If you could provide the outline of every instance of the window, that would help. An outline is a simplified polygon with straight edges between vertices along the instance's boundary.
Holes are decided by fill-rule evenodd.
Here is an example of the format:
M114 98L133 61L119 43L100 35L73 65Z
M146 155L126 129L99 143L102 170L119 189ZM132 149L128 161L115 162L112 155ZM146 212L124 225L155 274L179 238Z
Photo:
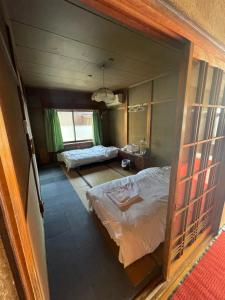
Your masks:
M90 111L58 111L59 120L62 133L63 141L64 143L69 142L88 140L92 140L93 138L93 113Z

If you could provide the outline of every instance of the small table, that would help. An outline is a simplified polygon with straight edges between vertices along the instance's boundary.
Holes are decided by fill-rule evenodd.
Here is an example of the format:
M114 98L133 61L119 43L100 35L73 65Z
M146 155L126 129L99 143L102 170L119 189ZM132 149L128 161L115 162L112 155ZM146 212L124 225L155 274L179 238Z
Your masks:
M122 161L124 159L129 159L131 163L131 168L135 169L135 170L139 171L152 166L152 161L149 154L142 155L140 154L133 153L123 150L119 149L118 153L118 157L119 161Z

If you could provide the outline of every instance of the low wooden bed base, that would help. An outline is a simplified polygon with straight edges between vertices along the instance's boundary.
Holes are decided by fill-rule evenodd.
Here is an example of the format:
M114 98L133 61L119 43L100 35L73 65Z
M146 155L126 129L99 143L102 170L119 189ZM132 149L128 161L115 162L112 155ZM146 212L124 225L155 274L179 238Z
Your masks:
M146 279L148 285L152 283L157 281L157 285L162 278L162 272L161 268L162 264L162 260L163 244L161 244L153 253L146 255L132 264L125 268L121 263L121 268L123 268L129 279L134 286L138 286L142 281ZM101 222L93 209L90 213L96 225L100 230L110 250L114 256L118 259L119 252L119 248L110 236L106 229Z

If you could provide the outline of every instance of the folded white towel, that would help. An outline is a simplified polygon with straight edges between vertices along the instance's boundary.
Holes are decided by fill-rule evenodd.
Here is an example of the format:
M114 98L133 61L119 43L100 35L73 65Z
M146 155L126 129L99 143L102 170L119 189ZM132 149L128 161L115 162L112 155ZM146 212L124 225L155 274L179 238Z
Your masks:
M137 186L131 182L127 184L126 185L115 188L110 191L106 192L106 194L111 201L121 210L123 211L128 209L132 204L139 202L143 200L139 195Z

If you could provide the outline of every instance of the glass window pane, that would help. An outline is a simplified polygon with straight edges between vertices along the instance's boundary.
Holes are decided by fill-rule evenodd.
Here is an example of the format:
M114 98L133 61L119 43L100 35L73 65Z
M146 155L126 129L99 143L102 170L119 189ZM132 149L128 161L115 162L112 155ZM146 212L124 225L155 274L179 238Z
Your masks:
M194 204L190 204L188 210L187 220L187 224L188 226L192 224L195 220L195 213L196 205Z
M185 205L186 195L185 193L188 187L190 181L186 182L180 182L178 185L176 195L177 193L176 202L176 210L178 210L184 207Z
M214 131L215 136L220 137L218 136L222 136L224 135L224 131L225 119L224 109L217 109L216 122L218 121L218 127L216 123L215 125L217 128L216 135Z
M74 118L76 137L76 141L87 140L93 139L93 113L91 112L84 112L74 111Z
M216 114L214 122L213 131L213 137L216 137L217 136L217 132L219 132L218 130L220 118L222 121L223 114L223 110L221 108L217 108L216 110Z
M61 128L63 140L63 142L66 142L75 141L74 130L73 125L72 112L70 111L67 112L63 111L58 111L59 120Z
M205 138L205 134L206 122L208 110L207 108L203 108L201 112L200 123L199 130L198 139L199 141L204 139Z
M184 144L188 144L189 143L194 142L194 130L196 126L196 122L198 113L199 112L199 108L195 108L190 106L187 110L186 125L184 139Z
M214 69L213 67L209 67L208 70L207 76L205 89L204 93L203 104L207 104L211 103L211 98L210 100L211 93L212 81L213 77Z
M197 175L194 175L192 179L191 186L190 199L193 200L197 197L197 191L198 177L200 177L196 174Z
M173 237L176 237L183 233L184 229L185 213L184 211L183 213L181 213L174 217L173 222L173 228L172 233L173 231Z
M209 155L208 159L207 166L210 166L212 164L213 160L214 153L215 147L215 141L214 140L211 142Z
M222 158L223 152L222 154L223 146L223 140L217 140L215 143L215 148L213 152L213 163L214 163L218 162L222 160Z
M187 147L189 148L184 148L182 152L181 160L179 164L179 168L180 178L184 178L190 175L190 169L192 161L193 151L194 151L194 147Z
M225 73L223 73L223 76L221 86L219 95L218 100L218 104L220 105L224 105L225 97Z
M198 60L199 61L194 60L192 66L192 73L190 86L189 103L192 104L192 103L199 102L198 99L196 99L197 90L199 74L200 65L200 61Z
M196 172L200 171L201 161L202 155L202 151L203 149L202 144L198 144L200 145L197 145L196 150L196 154L194 164L194 172Z

